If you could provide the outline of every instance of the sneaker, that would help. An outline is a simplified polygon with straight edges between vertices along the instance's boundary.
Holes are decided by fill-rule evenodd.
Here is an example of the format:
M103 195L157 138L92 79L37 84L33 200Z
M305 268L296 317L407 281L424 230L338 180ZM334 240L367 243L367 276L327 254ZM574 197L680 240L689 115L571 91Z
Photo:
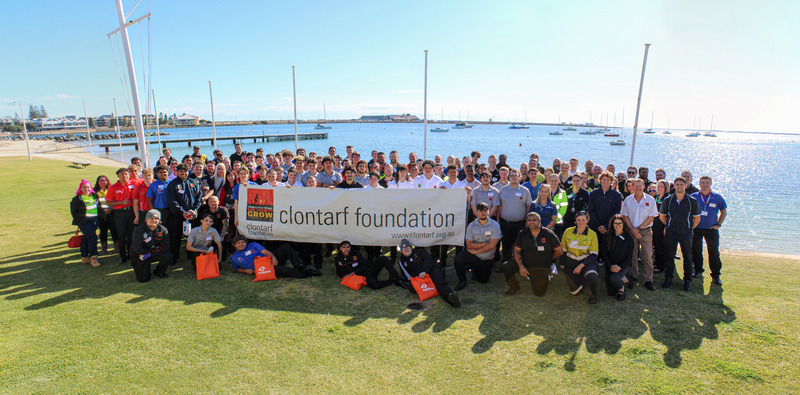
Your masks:
M89 263L91 266L96 268L101 266L101 265L97 257L98 256L92 256Z
M520 292L520 288L518 287L511 287L509 286L503 294L505 296L512 296Z
M667 288L671 287L672 283L672 278L667 278L664 282L662 286L662 288Z
M618 292L616 298L619 301L624 301L625 299L625 292Z
M694 273L692 277L695 278L699 278L703 275L702 274L704 271L702 268Z
M692 287L691 282L691 280L685 280L684 283L684 291L691 291Z
M154 275L160 278L168 278L169 276L168 274L164 273L159 273L157 270L153 272Z
M447 301L454 307L457 308L461 306L461 302L459 297L454 293L450 293L447 297Z
M718 276L716 277L712 277L712 281L711 284L716 285L722 286L722 283L719 277Z
M461 281L455 286L454 290L457 291L459 291L463 289L467 286L467 283L465 281Z
M645 288L651 291L655 291L655 287L651 280L649 281L644 284Z

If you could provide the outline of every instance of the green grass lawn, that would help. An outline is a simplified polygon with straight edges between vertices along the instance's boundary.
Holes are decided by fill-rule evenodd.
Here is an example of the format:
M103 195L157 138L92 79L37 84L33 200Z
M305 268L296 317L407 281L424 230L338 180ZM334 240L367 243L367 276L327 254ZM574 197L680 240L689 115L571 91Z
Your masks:
M515 297L502 297L502 275L494 274L490 285L472 284L460 293L464 305L457 310L435 297L423 312L405 309L415 297L401 288L351 290L340 285L327 258L322 277L253 283L250 276L225 271L221 277L197 282L183 258L167 278L138 284L129 265L118 264L116 255L101 256L101 269L81 264L78 250L66 248L66 241L76 228L70 225L69 202L80 179L105 174L115 180L113 168L75 169L67 162L0 157L0 201L8 212L0 229L0 391L6 393L77 393L120 392L191 393L247 392L470 393L530 392L536 388L553 392L686 393L796 393L800 376L800 289L800 260L725 254L722 287L710 287L708 278L694 282L695 290L685 293L679 285L652 293L641 287L630 290L624 303L603 296L596 306L587 305L585 297L569 296L563 275L556 276L545 297L534 297L528 287ZM452 286L456 278L451 269L447 271Z

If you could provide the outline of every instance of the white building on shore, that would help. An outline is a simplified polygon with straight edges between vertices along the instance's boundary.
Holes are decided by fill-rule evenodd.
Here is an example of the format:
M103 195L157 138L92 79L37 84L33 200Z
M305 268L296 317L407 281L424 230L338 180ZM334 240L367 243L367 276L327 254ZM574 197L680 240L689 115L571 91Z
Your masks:
M169 124L176 126L197 126L199 118L185 113L179 116L171 116L169 119Z
M30 122L36 125L38 130L42 131L49 130L64 130L86 128L87 126L87 122L85 118L71 115L59 118L38 118L31 121Z

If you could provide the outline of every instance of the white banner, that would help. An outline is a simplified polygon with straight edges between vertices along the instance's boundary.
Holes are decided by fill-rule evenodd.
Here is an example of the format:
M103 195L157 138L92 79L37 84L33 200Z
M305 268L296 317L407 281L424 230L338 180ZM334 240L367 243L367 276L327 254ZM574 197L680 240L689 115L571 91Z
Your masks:
M402 239L408 239L418 246L443 245L463 245L466 225L467 193L462 189L371 189L277 188L252 185L240 190L239 208L236 213L239 220L238 231L249 239L326 243L337 243L343 240L348 240L355 245L392 246L399 245Z

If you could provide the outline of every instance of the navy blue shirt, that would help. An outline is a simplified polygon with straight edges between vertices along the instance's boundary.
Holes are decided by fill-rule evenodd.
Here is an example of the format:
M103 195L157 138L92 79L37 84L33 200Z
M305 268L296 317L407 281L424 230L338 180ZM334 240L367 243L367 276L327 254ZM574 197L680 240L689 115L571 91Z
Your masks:
M666 231L666 236L679 239L683 239L692 235L694 217L700 216L701 213L696 199L686 194L682 200L679 201L674 193L665 198L662 202L660 209L660 214L667 216Z
M201 188L197 179L187 178L184 182L179 178L174 178L167 186L166 191L168 204L170 209L173 214L179 215L191 210L198 210L202 204L201 197Z
M623 199L622 195L617 191L610 188L607 192L603 192L601 187L590 192L587 210L590 216L589 227L593 230L597 230L602 225L607 227L612 216L620 213Z

